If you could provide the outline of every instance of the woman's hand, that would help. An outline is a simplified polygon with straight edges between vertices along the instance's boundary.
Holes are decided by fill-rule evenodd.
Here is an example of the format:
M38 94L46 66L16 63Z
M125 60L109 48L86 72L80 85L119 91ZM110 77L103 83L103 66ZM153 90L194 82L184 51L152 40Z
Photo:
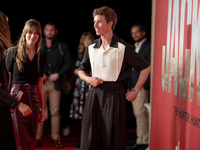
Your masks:
M54 82L58 80L59 78L59 74L58 73L54 73L50 75L48 79L50 80L48 81Z
M32 114L32 112L31 108L27 105L21 102L20 102L18 106L19 111L24 115L22 116L27 116L31 114Z

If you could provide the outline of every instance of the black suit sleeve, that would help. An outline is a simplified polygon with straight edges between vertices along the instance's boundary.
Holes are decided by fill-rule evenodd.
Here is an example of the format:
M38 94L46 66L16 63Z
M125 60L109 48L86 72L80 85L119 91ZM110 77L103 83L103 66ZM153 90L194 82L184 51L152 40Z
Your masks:
M58 76L62 76L69 70L72 63L72 60L70 52L67 44L63 44L61 45L62 49L62 50L64 54L63 53L64 57L64 64L59 70L57 73L60 75Z
M83 59L81 63L80 62L79 70L83 70L84 71L88 74L92 73L91 72L91 68L89 56L88 47L87 47L85 51Z
M7 85L8 77L6 72L5 65L4 61L1 55L0 56L0 82L1 82L0 89L0 105L4 105L9 107L13 109L16 109L19 103L19 101L11 96L7 90L6 91Z
M151 58L150 44L148 42L144 42L146 43L144 49L145 49L144 53L144 57L146 61L150 64ZM150 75L149 75L146 81L143 86L145 90L151 89L150 88Z
M125 56L126 60L125 61L133 68L139 73L140 73L140 71L147 68L148 66L149 68L149 63L142 57L138 54L136 53L132 45L127 45L126 51L125 52Z
M0 103L9 107L13 109L16 109L19 103L19 101L11 96L10 94L1 87L0 88Z

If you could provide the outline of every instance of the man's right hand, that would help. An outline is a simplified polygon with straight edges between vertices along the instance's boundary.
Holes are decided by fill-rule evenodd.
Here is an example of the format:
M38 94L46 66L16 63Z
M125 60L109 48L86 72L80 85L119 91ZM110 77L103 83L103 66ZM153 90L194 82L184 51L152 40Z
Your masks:
M24 115L22 116L27 116L31 114L32 112L31 108L27 105L21 102L20 102L18 106L19 111Z
M89 77L88 82L90 84L95 87L96 87L104 82L103 79L96 77Z

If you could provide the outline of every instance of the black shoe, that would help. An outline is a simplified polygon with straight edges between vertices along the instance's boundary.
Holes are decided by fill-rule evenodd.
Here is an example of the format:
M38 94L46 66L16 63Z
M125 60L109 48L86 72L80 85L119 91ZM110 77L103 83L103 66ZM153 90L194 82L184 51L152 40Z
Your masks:
M36 140L35 148L37 148L42 147L42 143L41 140Z
M80 139L75 146L76 149L80 149L80 143L81 145Z
M145 150L148 146L148 144L136 144L132 146L131 150Z
M62 148L62 143L61 145L60 139L56 139L58 140L52 140L52 146L55 148Z

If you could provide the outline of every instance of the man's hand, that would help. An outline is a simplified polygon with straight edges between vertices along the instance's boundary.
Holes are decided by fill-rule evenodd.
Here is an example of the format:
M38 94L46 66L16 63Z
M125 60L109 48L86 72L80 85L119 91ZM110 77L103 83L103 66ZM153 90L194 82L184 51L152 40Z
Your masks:
M88 82L90 84L94 87L96 87L104 82L101 78L95 77L89 77Z
M130 101L134 101L137 97L137 93L136 93L132 91L128 91L126 94L126 100Z
M27 116L31 114L32 112L31 108L27 105L21 102L20 102L18 106L19 111L24 115L22 116Z
M54 73L50 75L48 79L50 80L48 81L54 82L58 80L59 78L59 74L58 73Z
M44 74L43 76L43 80L47 80L48 78L49 77Z
M75 76L76 75L78 75L78 71L80 70L76 69L74 71Z
M45 115L44 110L43 108L40 112L39 124L40 123L45 121Z

